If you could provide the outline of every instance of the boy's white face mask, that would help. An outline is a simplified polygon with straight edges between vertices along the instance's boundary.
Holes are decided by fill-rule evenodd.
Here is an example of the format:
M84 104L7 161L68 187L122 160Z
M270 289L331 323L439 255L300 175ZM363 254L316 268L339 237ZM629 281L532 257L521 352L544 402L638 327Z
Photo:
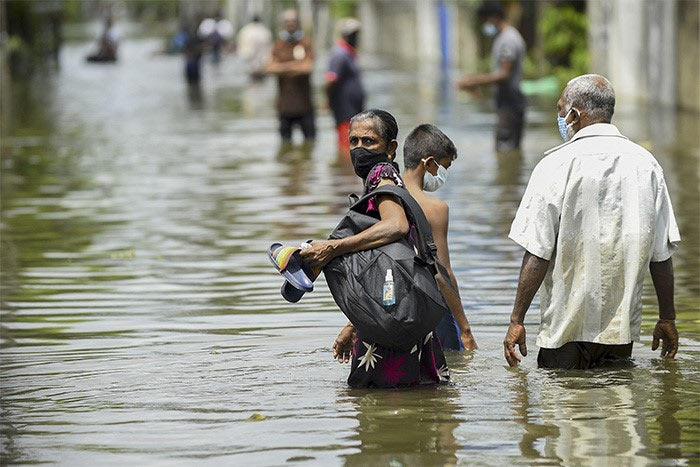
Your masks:
M434 175L429 172L426 167L424 176L423 181L423 189L429 192L433 192L437 190L444 185L446 181L448 176L448 172L446 168L440 164L434 159L431 160L436 163L438 167L437 175ZM428 161L426 159L422 159L423 164L426 165Z
M494 24L490 22L487 22L483 24L482 28L482 32L485 36L490 37L495 37L498 33L499 32L498 27Z

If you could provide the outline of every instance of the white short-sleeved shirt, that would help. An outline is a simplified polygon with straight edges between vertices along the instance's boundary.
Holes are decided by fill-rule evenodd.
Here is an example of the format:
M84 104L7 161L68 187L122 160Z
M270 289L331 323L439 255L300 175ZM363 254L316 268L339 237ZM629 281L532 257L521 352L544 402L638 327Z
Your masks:
M677 247L680 237L661 167L650 153L620 134L617 128L610 124L594 124L582 129L568 142L549 151L534 169L508 236L535 256L551 261L540 292L541 322L537 343L540 347L557 348L571 341L595 342L605 344L626 344L639 339L642 316L641 294L644 277L650 261L659 262L669 259Z

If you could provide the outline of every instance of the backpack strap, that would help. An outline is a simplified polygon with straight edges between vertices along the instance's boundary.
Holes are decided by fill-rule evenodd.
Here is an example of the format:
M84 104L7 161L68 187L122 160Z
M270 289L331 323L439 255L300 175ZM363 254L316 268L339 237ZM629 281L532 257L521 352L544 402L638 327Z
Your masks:
M407 212L408 216L413 222L418 234L416 241L420 259L425 262L432 265L436 268L453 290L457 291L450 279L447 269L438 261L437 248L432 233L432 229L422 209L417 201L411 195L407 189L398 187L393 185L383 185L360 198L351 206L350 210L358 210L369 199L376 196L381 195L393 196L400 199L401 203Z
M407 213L407 217L411 220L416 228L418 235L416 239L417 246L424 259L433 259L437 257L437 249L432 234L432 229L422 209L418 203L411 195L407 189L389 185L384 185L376 189L371 193L374 195L387 195L399 198Z

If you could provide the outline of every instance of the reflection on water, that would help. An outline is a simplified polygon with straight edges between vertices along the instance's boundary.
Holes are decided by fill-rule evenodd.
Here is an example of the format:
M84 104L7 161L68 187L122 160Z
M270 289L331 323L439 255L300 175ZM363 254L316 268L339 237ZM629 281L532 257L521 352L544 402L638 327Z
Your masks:
M457 459L456 452L459 448L453 433L460 423L455 417L459 407L451 401L458 396L456 387L443 390L432 388L414 390L390 391L348 390L347 398L356 406L357 434L350 439L356 442L357 452L349 455L345 458L345 465L456 465Z
M451 206L450 239L453 265L480 348L475 354L448 354L454 383L446 387L404 391L354 391L345 386L348 368L331 361L330 345L344 322L323 282L297 306L285 303L279 296L280 281L263 253L271 242L325 238L347 205L347 194L362 189L351 168L337 164L333 123L326 113L319 114L319 137L314 145L279 146L274 108L274 81L250 87L236 60L225 60L216 74L205 68L202 86L194 97L182 80L180 57L150 57L159 41L126 41L121 62L113 67L90 67L82 59L89 45L67 46L60 75L13 87L14 111L2 122L0 199L1 241L0 463L58 462L66 464L278 464L309 461L318 464L446 465L465 464L692 463L698 461L699 303L698 159L698 116L653 109L618 108L615 119L623 132L651 149L665 170L684 241L675 262L681 350L675 362L661 362L649 348L656 303L650 281L645 285L643 343L635 346L633 367L585 373L536 370L536 307L527 317L531 354L519 370L505 369L501 344L512 303L522 251L505 237L529 174L545 149L558 144L553 105L531 108L523 153L494 155L488 105L466 101L440 78L406 69L370 69L365 73L371 104L395 111L404 137L414 124L432 120L454 139L459 151L449 182L439 193Z
M512 388L515 394L514 412L517 421L523 425L524 432L520 447L523 456L529 459L555 459L567 465L577 464L593 458L603 464L610 464L621 458L631 464L645 463L650 459L677 459L683 457L681 420L694 424L694 417L676 413L682 408L678 392L696 392L678 373L676 362L655 362L648 368L635 367L600 370L592 372L549 372L547 384L541 387L537 394L538 402L551 401L538 409L539 405L531 400L533 396L531 379L538 377L519 370ZM697 403L691 403L693 410L697 411ZM541 412L541 416L533 416L533 412Z

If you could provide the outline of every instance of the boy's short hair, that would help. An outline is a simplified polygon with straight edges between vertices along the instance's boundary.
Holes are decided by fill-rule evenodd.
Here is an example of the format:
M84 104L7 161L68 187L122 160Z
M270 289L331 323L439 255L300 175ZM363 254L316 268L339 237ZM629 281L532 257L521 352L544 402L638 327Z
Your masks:
M449 157L453 160L457 158L457 150L452 140L448 137L438 128L431 124L421 124L412 130L405 140L403 149L404 167L407 169L412 169L418 166L425 157L432 156L438 161L444 158Z
M505 19L505 11L501 3L495 0L485 0L480 6L477 11L477 14L480 19L483 20L493 17L496 17L500 19Z

